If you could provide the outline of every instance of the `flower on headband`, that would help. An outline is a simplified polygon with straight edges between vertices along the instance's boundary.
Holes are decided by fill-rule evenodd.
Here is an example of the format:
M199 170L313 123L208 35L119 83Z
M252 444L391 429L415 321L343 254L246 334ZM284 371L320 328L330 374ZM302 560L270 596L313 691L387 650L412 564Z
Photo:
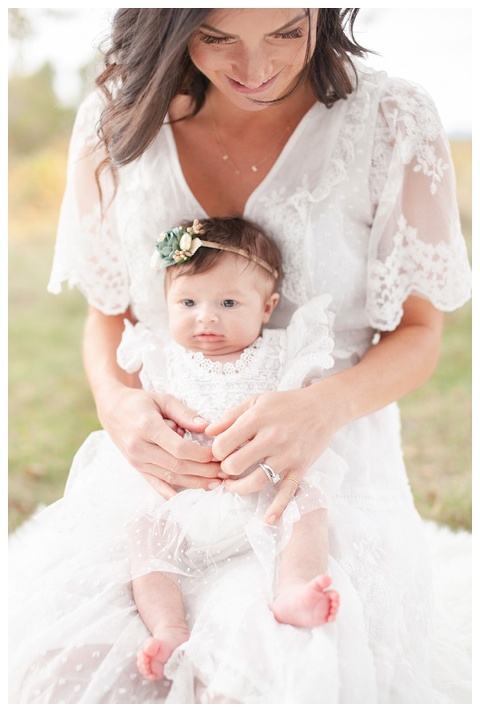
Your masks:
M155 251L152 256L151 265L154 269L159 270L167 267L185 262L192 257L202 244L201 239L195 236L205 233L203 227L199 220L195 219L192 225L186 228L179 226L165 232L162 232L157 241L155 247Z

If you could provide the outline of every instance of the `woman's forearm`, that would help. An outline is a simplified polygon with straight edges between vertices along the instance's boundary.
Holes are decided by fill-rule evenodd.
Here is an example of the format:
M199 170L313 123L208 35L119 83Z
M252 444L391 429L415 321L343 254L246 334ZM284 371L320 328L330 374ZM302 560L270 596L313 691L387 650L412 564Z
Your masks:
M132 387L140 387L138 376L134 374L129 374L118 365L116 355L117 349L120 342L124 326L124 319L129 317L129 313L112 316L105 315L93 307L89 307L88 313L84 329L83 348L83 360L86 373L98 411L102 410L101 405L104 399L108 399L113 389L123 386Z
M320 389L322 401L331 394L334 403L341 394L341 405L338 411L338 421L335 426L340 427L389 404L400 399L422 385L434 371L440 355L443 315L428 302L416 297L410 297L405 304L405 312L401 323L395 331L383 333L379 343L369 349L358 364L310 387Z

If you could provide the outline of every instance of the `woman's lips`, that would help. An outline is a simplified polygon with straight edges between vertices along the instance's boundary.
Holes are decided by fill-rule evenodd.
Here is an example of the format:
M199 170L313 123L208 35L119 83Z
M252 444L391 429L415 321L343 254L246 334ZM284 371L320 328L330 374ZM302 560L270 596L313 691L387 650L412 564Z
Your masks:
M247 95L254 95L259 94L264 92L272 86L278 74L277 74L272 77L261 84L257 87L251 88L232 78L227 75L227 79L231 86L239 93Z

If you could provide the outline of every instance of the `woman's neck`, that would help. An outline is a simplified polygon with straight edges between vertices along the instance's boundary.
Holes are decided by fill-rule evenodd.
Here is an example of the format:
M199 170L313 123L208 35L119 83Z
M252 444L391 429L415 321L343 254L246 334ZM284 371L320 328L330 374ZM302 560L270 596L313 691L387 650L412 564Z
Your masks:
M194 196L207 214L242 215L249 198L271 170L296 127L316 101L311 89L300 87L294 95L283 102L256 110L248 111L239 108L226 99L224 95L211 86L207 92L206 100L199 112L191 118L174 122L189 115L193 108L190 97L180 95L176 97L169 112L180 164L185 180Z
M243 110L233 104L219 90L212 86L207 91L206 100L202 110L205 114L214 119L217 124L225 135L239 136L251 133L249 132L275 130L282 126L288 125L293 130L316 101L313 91L309 85L305 85L298 88L296 92L290 97L281 102L253 110Z

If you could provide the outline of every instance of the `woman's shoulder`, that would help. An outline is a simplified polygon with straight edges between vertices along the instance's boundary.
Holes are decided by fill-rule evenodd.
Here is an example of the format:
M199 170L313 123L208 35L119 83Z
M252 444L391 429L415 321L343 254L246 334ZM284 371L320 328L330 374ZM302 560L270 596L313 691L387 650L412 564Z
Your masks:
M423 108L435 109L435 103L425 87L413 80L395 76L387 76L382 85L382 89L381 100L383 105L387 104L396 106L401 110L407 110L411 112Z
M434 101L426 88L412 79L391 75L384 71L373 69L367 65L356 61L355 66L358 79L358 92L364 91L375 97L376 127L377 136L388 136L390 140L405 140L409 143L415 144L420 140L434 140L443 133L443 126Z
M391 75L384 70L374 68L363 61L355 59L353 65L357 79L357 90L360 91L364 90L377 93L381 103L389 103L398 105L401 109L408 105L411 109L417 106L429 106L434 107L434 103L432 98L425 87L412 79L394 75Z
M92 118L98 118L107 104L107 98L103 92L97 88L88 92L80 101L77 111L77 119L84 117L91 119Z
M385 83L379 105L377 126L386 131L391 141L402 141L404 148L402 153L404 161L408 163L411 158L421 147L436 141L444 136L444 128L435 103L431 96L425 88L416 82L398 77L389 77L388 81Z
M95 89L86 94L78 106L73 131L73 141L77 140L88 147L92 148L96 146L98 142L97 127L104 109L107 101L105 96L99 89Z

